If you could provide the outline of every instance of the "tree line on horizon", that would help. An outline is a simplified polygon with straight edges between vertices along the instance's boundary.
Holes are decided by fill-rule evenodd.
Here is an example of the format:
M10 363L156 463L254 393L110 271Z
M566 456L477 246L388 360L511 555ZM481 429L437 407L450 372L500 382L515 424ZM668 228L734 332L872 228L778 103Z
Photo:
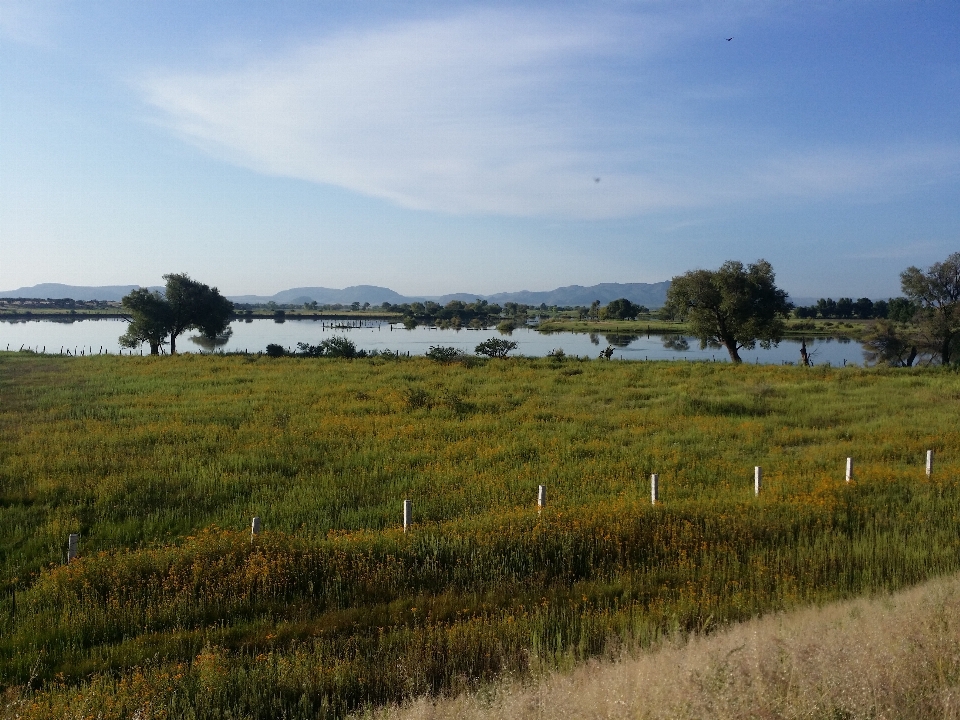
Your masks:
M740 363L739 350L754 348L758 343L766 349L783 339L786 318L796 311L788 301L786 292L776 286L773 268L766 260L745 266L740 261L728 261L717 270L695 270L673 278L662 313L666 317L687 322L692 332L700 341L701 347L726 348L733 362ZM897 367L910 367L918 361L948 365L956 361L960 336L960 253L952 253L944 262L933 263L926 271L912 265L900 274L903 296L886 303L887 317L877 319L865 340L867 360ZM804 341L801 346L801 363L809 366L810 358ZM837 308L823 301L824 309ZM872 303L874 314L877 303Z
M734 364L741 362L740 350L774 346L784 337L787 317L810 317L814 309L817 317L868 317L876 321L864 340L868 361L908 367L917 362L949 364L955 360L960 330L960 253L952 253L945 261L936 263L925 271L912 265L900 275L903 297L885 301L843 298L836 302L828 298L800 312L789 301L786 291L776 286L772 264L762 259L746 266L740 261L726 261L718 270L693 270L672 279L660 317L685 322L703 347L725 348ZM167 274L164 294L139 287L123 298L122 305L133 317L120 342L124 347L150 346L151 354L159 354L162 345L169 343L171 355L176 353L176 337L192 328L211 341L228 333L235 306L216 290L183 274ZM427 321L446 323L450 326L489 326L504 317L524 318L529 307L507 302L503 307L479 299L474 303L453 300L444 306L431 302L389 307L404 311L404 323L410 328ZM635 319L648 309L619 298L601 309L597 300L585 311L597 319ZM801 347L801 364L811 364L804 341Z
M820 298L815 304L808 306L794 306L792 313L798 319L881 319L889 319L899 322L909 322L919 307L907 297L898 297L887 300L882 299L874 301L866 297L855 300L846 296L835 300L828 298Z
M285 317L286 310L296 310L333 312L346 311L359 312L380 311L401 316L403 324L409 328L427 324L453 328L466 327L487 327L498 324L505 320L522 323L531 317L555 316L561 313L576 313L578 319L613 320L632 320L651 311L646 307L632 302L625 298L619 298L602 307L599 299L588 306L534 305L507 301L502 305L481 299L470 302L451 300L445 304L429 301L393 304L387 301L378 306L357 301L347 305L339 303L323 304L313 301L298 303L279 304L273 301L257 306L250 304L234 304L236 311L251 318L254 307L261 307L273 312L277 318Z

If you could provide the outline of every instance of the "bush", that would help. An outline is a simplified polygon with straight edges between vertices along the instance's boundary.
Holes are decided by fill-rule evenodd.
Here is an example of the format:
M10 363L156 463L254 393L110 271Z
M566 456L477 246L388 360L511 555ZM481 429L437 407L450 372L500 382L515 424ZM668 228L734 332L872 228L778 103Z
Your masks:
M498 324L497 328L500 333L506 335L510 335L516 329L516 325L513 321L505 320Z
M492 358L505 358L509 352L517 348L519 344L515 341L510 341L497 338L492 338L477 345L474 352L478 355L485 355Z
M345 337L339 336L335 336L328 339L324 340L318 345L311 345L301 342L297 344L297 350L299 355L310 357L330 357L347 358L366 357L367 353L362 350L358 350L353 342Z
M281 357L287 354L286 349L282 346L278 344L271 343L266 346L266 354L271 357Z
M354 343L346 337L340 336L335 336L321 342L321 346L324 350L324 355L328 357L350 358L359 357L363 357L367 354L362 351L358 351Z
M308 357L321 357L324 353L324 349L322 345L309 345L308 343L298 342L297 347L297 354Z
M425 390L418 388L409 388L405 393L405 400L407 407L411 409L424 408L429 408L432 404L432 400L429 394Z
M457 348L449 346L431 346L425 356L437 362L446 363L453 362L458 360L462 357L462 353Z

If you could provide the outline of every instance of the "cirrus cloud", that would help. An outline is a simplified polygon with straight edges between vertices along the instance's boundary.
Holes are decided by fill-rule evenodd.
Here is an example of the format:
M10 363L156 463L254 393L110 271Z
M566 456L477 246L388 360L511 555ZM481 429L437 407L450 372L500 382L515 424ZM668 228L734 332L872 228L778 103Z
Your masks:
M334 35L237 69L201 71L156 70L137 81L146 101L159 112L160 121L212 154L255 171L338 186L409 208L460 214L602 218L634 216L665 209L702 206L770 197L823 196L877 189L902 181L904 172L920 175L931 167L955 167L960 157L958 148L784 148L746 138L750 131L728 128L690 107L734 96L743 89L728 87L670 89L656 79L657 54L702 35L711 15L705 11L679 18L658 11L624 16L555 14L489 10Z

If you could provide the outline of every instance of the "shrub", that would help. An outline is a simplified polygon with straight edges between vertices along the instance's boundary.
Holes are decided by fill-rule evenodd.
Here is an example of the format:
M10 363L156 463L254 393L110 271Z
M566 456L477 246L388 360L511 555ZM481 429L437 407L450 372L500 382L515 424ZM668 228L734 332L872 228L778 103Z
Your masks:
M477 345L474 352L479 355L485 355L492 358L505 358L510 352L518 347L517 341L510 341L497 338L491 338Z
M340 336L335 336L321 342L321 347L323 347L323 354L329 357L350 358L366 356L366 352L358 351L354 343L346 337Z
M405 399L407 407L411 409L424 408L429 408L432 404L431 397L425 390L418 388L410 388L405 393Z
M281 357L287 354L286 348L278 344L272 343L266 346L266 354L271 357Z
M451 346L431 346L425 356L437 362L446 363L455 362L463 356L460 350Z
M353 342L345 337L339 336L335 336L328 339L324 340L318 345L311 345L301 342L297 344L297 354L309 357L334 357L345 358L366 357L367 353L363 350L358 350Z

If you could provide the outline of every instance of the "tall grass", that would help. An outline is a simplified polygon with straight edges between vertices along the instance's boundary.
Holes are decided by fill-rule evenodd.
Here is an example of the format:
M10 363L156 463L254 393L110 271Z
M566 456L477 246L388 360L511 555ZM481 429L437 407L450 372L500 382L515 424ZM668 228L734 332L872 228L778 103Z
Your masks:
M599 720L728 720L818 718L932 720L955 720L960 714L960 576L948 576L893 595L884 594L755 619L714 634L671 638L650 651L622 652L614 662L592 661L571 672L547 674L527 685L502 683L474 694L445 699L421 698L404 706L368 713L379 720L460 720L588 718Z
M0 354L0 571L11 589L0 605L0 676L18 716L189 717L334 717L407 697L472 689L504 674L520 678L602 653L619 639L643 646L676 631L700 631L794 605L907 585L960 567L960 490L957 483L960 377L943 368L907 371L513 359L465 365L439 365L424 359L355 361L214 357L59 359ZM81 560L61 565L66 535L81 533ZM398 528L403 498L413 499L416 525L407 535ZM662 505L650 507L647 476L660 473ZM753 498L752 466L764 466L764 492ZM935 477L923 476L923 452L937 450ZM265 529L252 543L247 528L251 515L261 516ZM844 457L855 456L856 481L843 483ZM536 485L548 485L548 507L536 512Z

